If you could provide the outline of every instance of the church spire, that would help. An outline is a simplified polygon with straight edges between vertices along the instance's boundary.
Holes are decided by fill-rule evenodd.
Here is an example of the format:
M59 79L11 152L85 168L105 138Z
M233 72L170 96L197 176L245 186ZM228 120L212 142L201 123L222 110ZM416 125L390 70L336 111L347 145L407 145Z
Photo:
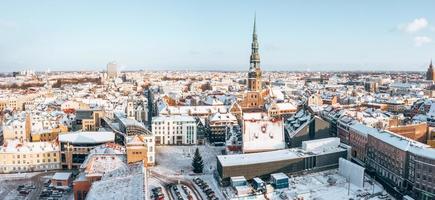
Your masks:
M256 12L254 15L254 22L253 31L253 35L257 36L256 35Z
M435 69L433 67L432 60L431 58L430 64L427 71L426 76L426 80L435 81Z
M257 37L256 28L256 14L254 17L254 21L252 38L251 53L250 61L251 67L250 65L250 70L255 70L256 68L260 68L260 58L258 50L259 48Z
M254 15L254 20L252 38L251 51L250 62L250 66L248 76L248 81L249 89L252 91L260 91L262 87L261 78L262 74L260 66L260 58L258 49L259 49L257 34L256 29L256 15Z

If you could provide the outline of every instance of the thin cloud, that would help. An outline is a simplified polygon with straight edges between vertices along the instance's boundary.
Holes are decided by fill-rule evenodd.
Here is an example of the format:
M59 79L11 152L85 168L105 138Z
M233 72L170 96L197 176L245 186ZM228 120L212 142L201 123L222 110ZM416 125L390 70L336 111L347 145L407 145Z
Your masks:
M413 21L403 25L399 25L399 29L408 33L414 33L424 29L427 27L428 27L429 23L426 18L420 17L422 18L417 18L413 20Z
M418 47L432 42L432 39L426 36L417 36L415 37L414 38L414 42L415 46L417 46Z

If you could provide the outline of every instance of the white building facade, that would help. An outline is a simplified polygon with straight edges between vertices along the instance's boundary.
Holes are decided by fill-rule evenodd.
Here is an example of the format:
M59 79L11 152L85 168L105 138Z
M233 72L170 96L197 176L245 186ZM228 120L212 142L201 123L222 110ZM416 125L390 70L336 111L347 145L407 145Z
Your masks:
M195 118L190 116L161 116L157 117L154 117L152 121L152 131L155 138L155 143L163 145L192 145L197 144L197 126Z

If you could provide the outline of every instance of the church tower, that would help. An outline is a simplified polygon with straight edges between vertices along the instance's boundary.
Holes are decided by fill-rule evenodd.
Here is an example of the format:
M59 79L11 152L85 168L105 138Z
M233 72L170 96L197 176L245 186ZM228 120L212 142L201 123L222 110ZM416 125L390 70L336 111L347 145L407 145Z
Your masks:
M426 74L426 80L433 81L435 81L435 73L432 63L432 59L429 66L429 67Z
M262 74L260 66L260 58L258 50L259 48L256 31L256 17L254 17L253 38L252 44L251 47L250 66L248 74L248 86L250 91L261 91L262 87L262 83L261 80Z

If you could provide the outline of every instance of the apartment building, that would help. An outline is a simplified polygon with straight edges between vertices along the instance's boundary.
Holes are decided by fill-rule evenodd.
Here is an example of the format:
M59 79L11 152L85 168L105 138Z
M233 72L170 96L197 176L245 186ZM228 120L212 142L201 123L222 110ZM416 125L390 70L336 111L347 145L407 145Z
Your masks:
M361 165L365 165L367 154L368 133L371 132L377 132L377 130L359 123L354 123L350 125L349 126L349 144L352 148L351 151L351 155L352 159Z
M0 147L0 173L10 173L25 172L40 171L60 169L61 168L60 161L60 149L59 145L55 142L26 142L22 140L9 140L4 143L4 145Z
M76 117L74 122L73 123L72 127L74 131L80 130L85 131L97 131L101 124L101 118L104 117L104 112L103 110L93 109L87 109L85 110L77 110L76 113Z
M13 118L7 121L4 126L3 131L4 139L7 140L13 140L20 139L26 141L31 141L31 121L30 114L26 113L24 117L22 116L17 117L19 118Z
M54 128L46 130L44 130L32 133L31 135L31 139L33 142L46 141L51 141L56 140L59 134L68 132L68 127L63 125L61 125L57 128Z
M428 146L411 146L409 150L409 165L408 172L409 180L413 185L412 191L416 199L435 199L435 149L431 148L428 148Z
M216 113L207 118L206 125L207 126L209 130L208 137L210 143L223 142L227 141L226 140L226 135L227 131L231 126L236 125L238 124L237 117L230 113Z
M156 144L162 144L169 145L173 144L182 145L188 145L197 144L197 126L196 121L194 117L181 115L177 115L175 116L164 116L154 117L152 121L152 132L155 137Z
M401 194L406 194L411 192L412 196L421 199L435 199L435 149L430 148L430 146L410 139L388 131L380 131L376 133L371 133L368 135L367 152L367 165L369 170L375 172L380 179L398 189Z

